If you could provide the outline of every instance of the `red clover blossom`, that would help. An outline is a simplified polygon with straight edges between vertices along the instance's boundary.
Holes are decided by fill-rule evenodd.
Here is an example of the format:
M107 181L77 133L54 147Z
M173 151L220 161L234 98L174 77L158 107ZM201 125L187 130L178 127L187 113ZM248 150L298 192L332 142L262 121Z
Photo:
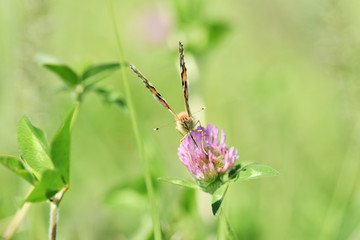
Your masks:
M181 161L189 170L196 179L210 183L217 179L232 168L237 158L237 150L232 147L229 149L225 142L225 132L221 130L221 138L219 142L218 136L219 132L216 126L208 124L207 128L199 127L189 135L184 138L178 149L178 155Z

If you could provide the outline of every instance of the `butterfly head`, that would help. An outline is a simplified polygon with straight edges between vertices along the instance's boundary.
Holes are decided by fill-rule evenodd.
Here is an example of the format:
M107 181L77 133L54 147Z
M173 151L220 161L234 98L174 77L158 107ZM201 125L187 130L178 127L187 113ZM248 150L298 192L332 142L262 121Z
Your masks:
M191 132L195 127L195 122L194 118L193 118L186 112L182 112L177 115L177 125L176 129L182 133L186 134L187 133Z

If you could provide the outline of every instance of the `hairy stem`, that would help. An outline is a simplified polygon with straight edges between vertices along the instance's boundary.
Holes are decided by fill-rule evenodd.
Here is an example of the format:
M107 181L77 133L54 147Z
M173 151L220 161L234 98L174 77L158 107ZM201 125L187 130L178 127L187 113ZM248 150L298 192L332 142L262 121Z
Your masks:
M59 210L59 205L64 195L64 194L68 189L68 187L65 187L54 196L50 201L50 211L49 230L49 240L56 240L56 233L58 220Z
M145 155L144 148L138 125L137 117L135 111L133 103L130 89L126 72L126 68L121 67L122 76L127 105L129 110L132 124L133 131L135 136L137 146L143 168L143 172L146 186L148 196L150 201L152 217L154 232L154 237L156 240L161 239L161 230L155 196L151 179L151 175L148 160ZM108 7L112 22L117 43L119 54L119 59L122 64L125 60L117 24L113 6L112 0L108 0Z
M49 229L49 239L51 240L55 240L56 238L56 232L58 216L58 205L52 202L50 202L50 212Z

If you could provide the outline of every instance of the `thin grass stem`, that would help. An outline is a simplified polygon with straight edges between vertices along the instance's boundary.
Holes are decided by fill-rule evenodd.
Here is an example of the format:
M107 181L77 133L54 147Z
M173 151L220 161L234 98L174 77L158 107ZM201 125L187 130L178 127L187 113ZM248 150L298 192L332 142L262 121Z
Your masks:
M352 135L351 141L348 146L344 159L342 163L336 183L333 190L331 199L329 203L325 218L323 222L322 228L318 239L336 239L340 231L341 225L344 220L343 219L346 212L346 208L351 200L352 199L352 195L357 185L356 185L360 171L359 165L357 164L359 151L358 148L360 141L360 115L358 115L356 119Z
M150 201L152 217L154 232L154 237L156 240L161 239L161 230L155 196L152 183L150 170L148 162L144 152L144 148L138 125L137 117L133 103L130 89L126 72L126 68L122 67L121 66L121 70L124 88L127 105L129 110L134 134L139 154L142 164L143 168L143 172L148 196ZM124 52L123 51L117 24L114 10L112 0L107 0L108 8L113 26L117 44L118 48L120 64L121 63L125 62Z
M8 240L11 239L14 234L22 221L28 210L31 204L32 203L27 202L25 203L24 203L22 207L17 211L10 224L6 230L4 236L4 240Z
M11 239L14 234L25 216L28 210L31 205L31 203L27 202L25 202L21 208L17 211L11 222L7 228L3 236L4 240L8 240ZM27 197L32 191L34 187L32 185L25 197L25 200Z

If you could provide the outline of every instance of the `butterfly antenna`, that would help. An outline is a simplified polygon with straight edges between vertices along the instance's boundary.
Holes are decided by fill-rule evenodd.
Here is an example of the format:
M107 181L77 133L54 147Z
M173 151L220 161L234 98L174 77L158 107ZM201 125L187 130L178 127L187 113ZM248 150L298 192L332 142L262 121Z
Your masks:
M157 131L161 128L169 126L171 124L172 124L178 120L173 120L175 121L170 122L159 127L154 128L154 131Z
M196 114L206 109L206 107L204 105L201 109L193 113L194 114Z

